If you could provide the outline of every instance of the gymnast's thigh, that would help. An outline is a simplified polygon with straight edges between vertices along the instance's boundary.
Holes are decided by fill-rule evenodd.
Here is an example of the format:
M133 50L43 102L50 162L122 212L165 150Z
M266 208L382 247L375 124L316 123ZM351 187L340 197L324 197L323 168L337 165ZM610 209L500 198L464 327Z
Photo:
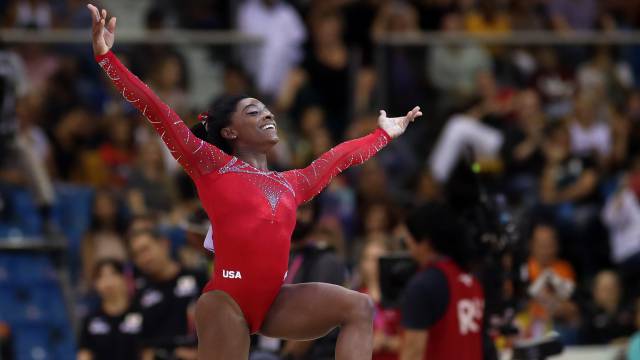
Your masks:
M244 360L248 359L250 341L248 324L239 305L235 302L231 296L221 290L212 290L201 295L196 306L196 324L198 339L198 358L202 359L223 360Z

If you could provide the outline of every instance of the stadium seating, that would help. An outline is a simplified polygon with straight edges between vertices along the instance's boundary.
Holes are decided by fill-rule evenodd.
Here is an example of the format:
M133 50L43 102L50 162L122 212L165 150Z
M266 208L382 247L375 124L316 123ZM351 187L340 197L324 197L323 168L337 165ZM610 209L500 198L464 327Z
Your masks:
M67 325L22 324L19 324L12 327L14 342L14 351L16 360L65 360L75 358L74 344L72 340L72 331Z
M73 332L69 325L69 314L66 308L63 295L57 280L55 271L49 257L45 254L22 252L5 252L0 254L0 320L5 321L9 324L13 335L15 358L19 360L26 359L41 360L48 359L69 359L74 358L74 347Z

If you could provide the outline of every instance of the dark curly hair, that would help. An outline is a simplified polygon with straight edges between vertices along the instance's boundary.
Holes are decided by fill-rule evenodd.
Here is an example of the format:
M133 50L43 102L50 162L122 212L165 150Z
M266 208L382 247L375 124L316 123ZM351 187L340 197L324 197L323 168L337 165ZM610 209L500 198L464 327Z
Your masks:
M221 135L221 130L231 124L231 116L236 110L238 104L241 100L250 97L245 95L223 95L215 100L210 110L199 115L199 123L192 127L191 130L197 137L206 141L214 145L228 154L232 155L233 149L231 143Z
M406 224L409 231L414 238L418 242L428 241L431 246L439 253L450 257L460 266L464 269L468 267L470 259L468 251L469 246L464 228L455 214L445 203L430 202L422 205L410 212L406 220Z

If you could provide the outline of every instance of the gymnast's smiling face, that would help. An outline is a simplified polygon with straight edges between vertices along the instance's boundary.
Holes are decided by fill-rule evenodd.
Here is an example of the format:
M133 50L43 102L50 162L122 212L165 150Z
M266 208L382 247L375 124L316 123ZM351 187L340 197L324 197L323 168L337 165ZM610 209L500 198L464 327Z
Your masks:
M231 116L231 121L230 125L222 129L221 133L224 138L231 142L236 150L243 149L247 149L268 152L279 140L277 129L277 124L274 116L264 104L258 100L253 98L244 98L237 103L236 110Z

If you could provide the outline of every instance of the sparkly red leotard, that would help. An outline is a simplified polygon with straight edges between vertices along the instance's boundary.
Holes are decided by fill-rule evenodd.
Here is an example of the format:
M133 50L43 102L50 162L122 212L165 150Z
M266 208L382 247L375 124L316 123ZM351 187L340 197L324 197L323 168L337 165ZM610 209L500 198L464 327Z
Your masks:
M152 124L175 157L195 182L201 202L211 221L215 232L216 252L216 263L212 278L203 291L220 290L226 292L236 301L243 312L252 334L259 330L268 310L278 293L287 271L290 241L296 218L296 206L311 199L324 188L333 177L350 166L362 163L384 147L390 140L389 134L379 128L367 136L342 143L321 156L306 168L283 172L261 171L194 136L184 122L141 81L126 69L112 53L108 53L95 58L127 101L131 102Z

